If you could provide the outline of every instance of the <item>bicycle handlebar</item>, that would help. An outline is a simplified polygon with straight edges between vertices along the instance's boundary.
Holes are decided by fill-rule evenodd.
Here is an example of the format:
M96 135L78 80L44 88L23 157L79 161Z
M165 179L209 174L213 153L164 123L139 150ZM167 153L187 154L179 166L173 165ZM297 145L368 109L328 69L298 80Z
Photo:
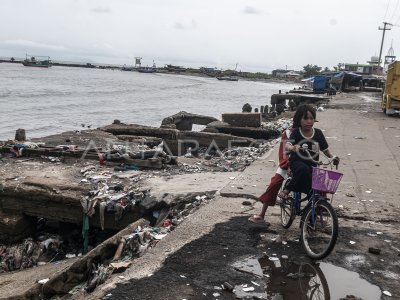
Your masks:
M338 169L339 161L340 161L339 158L340 157L334 156L331 158L327 157L328 161L329 162L325 163L321 161L317 161L313 159L308 148L307 144L303 144L301 148L298 150L307 154L309 160L310 160L316 164L321 165L329 165L333 164L336 168L336 170Z

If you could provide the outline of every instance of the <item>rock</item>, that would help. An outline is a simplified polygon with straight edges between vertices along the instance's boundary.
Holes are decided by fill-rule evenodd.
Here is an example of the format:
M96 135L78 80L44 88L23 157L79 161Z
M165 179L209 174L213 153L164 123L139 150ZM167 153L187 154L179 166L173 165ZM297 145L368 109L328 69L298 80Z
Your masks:
M379 255L381 252L381 250L379 248L369 247L368 252L370 253Z
M228 282L224 282L223 284L223 288L227 291L229 292L233 292L234 287L229 283Z
M26 136L25 129L17 129L15 135L15 140L18 141L26 141Z
M276 243L282 243L282 237L279 235L278 235L275 240Z
M246 103L242 108L242 112L251 112L252 110L252 106L248 103Z

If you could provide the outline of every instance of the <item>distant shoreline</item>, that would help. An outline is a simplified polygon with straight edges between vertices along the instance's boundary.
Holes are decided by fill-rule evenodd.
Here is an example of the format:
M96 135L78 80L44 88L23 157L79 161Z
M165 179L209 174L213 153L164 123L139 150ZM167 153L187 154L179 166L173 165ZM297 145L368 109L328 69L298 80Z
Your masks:
M222 71L220 75L232 75L232 73L241 80L257 82L263 82L286 83L296 83L301 84L299 81L287 79L280 79L273 77L270 74L257 72L238 72L230 70L225 70L227 71ZM66 67L89 68L104 69L119 70L126 71L137 72L137 69L133 68L130 70L123 70L124 67L104 64L78 63L67 63L53 62L51 66L60 67ZM165 74L177 75L192 76L208 78L216 78L217 74L208 74L203 72L199 69L189 68L184 68L179 71L171 71L164 67L156 68L156 73ZM23 60L13 60L15 61L1 59L0 63L5 63L22 64Z

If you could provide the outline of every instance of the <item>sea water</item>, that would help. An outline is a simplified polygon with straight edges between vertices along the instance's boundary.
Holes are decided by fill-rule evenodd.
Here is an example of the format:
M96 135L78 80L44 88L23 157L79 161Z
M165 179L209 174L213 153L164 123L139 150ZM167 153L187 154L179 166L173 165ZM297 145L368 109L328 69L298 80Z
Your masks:
M122 122L153 126L160 126L162 119L182 111L210 116L221 119L221 113L232 112L241 112L243 104L248 103L254 108L269 104L271 95L280 91L285 92L297 86L293 84L272 82L260 82L240 80L238 82L220 81L215 78L155 73L149 74L116 70L66 67L37 68L25 67L21 64L0 63L0 140L13 139L16 129L24 127L28 138L39 137L71 130L78 130L89 127L94 128L110 124L116 119Z

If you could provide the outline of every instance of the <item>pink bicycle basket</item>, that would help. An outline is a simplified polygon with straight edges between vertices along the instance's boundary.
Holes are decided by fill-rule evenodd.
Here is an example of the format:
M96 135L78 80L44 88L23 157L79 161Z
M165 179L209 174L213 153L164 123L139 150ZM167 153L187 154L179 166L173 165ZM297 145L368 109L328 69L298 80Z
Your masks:
M330 193L334 194L336 191L343 175L342 173L337 172L330 170L319 168L313 167L312 174L312 188L315 190L322 191L320 192Z

